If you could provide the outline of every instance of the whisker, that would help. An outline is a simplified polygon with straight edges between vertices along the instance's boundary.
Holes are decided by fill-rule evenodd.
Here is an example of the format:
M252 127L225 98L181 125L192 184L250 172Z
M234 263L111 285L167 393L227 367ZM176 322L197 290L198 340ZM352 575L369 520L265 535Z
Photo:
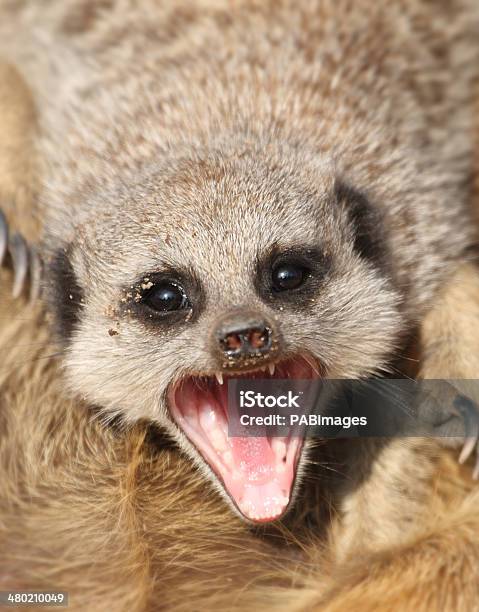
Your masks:
M62 350L48 355L43 355L26 359L25 361L19 362L15 362L8 365L14 367L8 372L15 372L15 366L19 367L28 363L36 362L41 360L55 358L59 357L65 354L66 350ZM2 370L0 367L0 373Z

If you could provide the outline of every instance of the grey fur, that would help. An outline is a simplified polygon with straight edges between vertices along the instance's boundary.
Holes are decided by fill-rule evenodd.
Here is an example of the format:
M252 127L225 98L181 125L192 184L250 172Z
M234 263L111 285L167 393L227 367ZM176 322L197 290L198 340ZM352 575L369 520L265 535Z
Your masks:
M46 273L58 249L66 250L84 297L72 336L67 342L66 373L72 390L103 408L106 419L120 414L127 423L144 417L161 423L204 470L203 461L168 416L165 396L168 386L189 372L215 372L219 367L206 344L217 319L231 308L249 306L274 319L283 336L285 353L308 351L321 361L330 377L360 377L385 371L401 345L402 335L411 330L429 308L440 285L465 257L473 239L468 204L472 157L472 99L479 72L479 4L474 0L437 1L341 0L230 3L225 0L153 2L61 0L10 2L0 4L0 37L3 53L18 65L36 92L42 129L40 152L45 161L42 203L46 220ZM253 283L254 263L274 244L286 247L301 245L320 247L332 262L332 273L311 300L310 309L276 308L260 299ZM171 329L154 331L120 307L126 288L163 266L194 270L204 287L205 303L200 317ZM381 266L357 254L349 203L335 198L338 180L362 192L377 216L387 265Z

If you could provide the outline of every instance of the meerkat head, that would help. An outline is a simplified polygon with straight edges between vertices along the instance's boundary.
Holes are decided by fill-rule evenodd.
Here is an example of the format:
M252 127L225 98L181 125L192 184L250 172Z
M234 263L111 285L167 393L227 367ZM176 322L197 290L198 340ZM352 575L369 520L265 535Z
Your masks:
M222 156L211 153L167 161L136 174L135 181L122 181L91 194L88 210L76 224L70 241L55 249L49 264L51 280L50 297L65 344L67 377L72 388L112 417L120 415L127 423L146 418L160 424L209 476L244 517L265 522L280 517L291 502L304 450L300 439L292 437L282 446L265 437L236 440L227 436L227 380L237 377L313 379L319 377L363 377L385 366L401 329L400 296L384 271L374 236L378 233L376 212L360 189L337 176L333 165L318 161L278 162L274 154Z

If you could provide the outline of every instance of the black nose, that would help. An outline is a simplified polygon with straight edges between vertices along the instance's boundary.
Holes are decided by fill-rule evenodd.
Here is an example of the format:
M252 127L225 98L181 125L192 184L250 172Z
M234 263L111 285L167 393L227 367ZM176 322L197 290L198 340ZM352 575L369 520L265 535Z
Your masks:
M272 350L274 338L273 327L267 320L253 313L236 312L227 316L221 321L216 330L216 339L222 355L230 360L238 361L246 358L248 359L266 356Z

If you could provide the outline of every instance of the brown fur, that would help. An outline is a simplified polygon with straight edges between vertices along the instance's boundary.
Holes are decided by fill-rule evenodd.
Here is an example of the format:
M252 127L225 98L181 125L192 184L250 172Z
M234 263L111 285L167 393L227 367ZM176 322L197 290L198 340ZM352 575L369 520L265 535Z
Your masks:
M221 481L179 421L172 394L187 377L232 372L239 366L211 347L225 313L251 310L269 325L278 341L266 357L272 361L305 354L315 357L327 377L354 378L392 371L407 334L417 325L456 266L468 260L473 240L469 206L472 157L473 88L479 76L479 8L476 1L382 0L283 0L279 1L177 0L112 0L98 4L95 0L5 0L0 5L0 53L12 59L34 91L41 128L36 144L40 153L44 267L48 298L64 345L65 386L102 410L105 421L117 419L132 425L144 418L161 425L221 491ZM319 255L320 265L307 261L311 273L299 292L276 294L270 279L275 260L299 251ZM142 282L151 276L181 280L184 307L158 318L149 310ZM310 454L306 443L296 472L300 477ZM243 499L225 494L225 500L240 506ZM299 476L289 498L299 489Z
M0 563L0 588L55 588L70 591L70 610L100 611L169 610L176 612L195 610L319 610L323 611L350 610L476 610L479 597L477 566L479 559L479 493L470 479L470 469L458 467L454 455L428 442L395 442L379 450L371 446L371 461L363 455L361 464L349 465L351 478L310 482L318 497L289 523L254 533L230 511L220 498L175 450L160 447L143 424L126 434L101 427L81 403L64 400L55 350L41 311L24 304L13 303L3 290L0 305ZM452 372L465 343L455 335L464 332L468 349L474 349L475 318L468 326L466 317L479 302L474 283L475 269L462 270L424 326L426 348L425 375ZM28 187L27 173L15 174L16 164L8 166L12 150L26 169L35 167L24 137L33 128L30 102L21 82L10 72L9 94L17 87L18 97L2 96L0 116L9 120L1 126L0 165L7 169L1 185L13 194ZM354 458L355 448L331 448L331 462L343 452ZM448 330L439 346L431 347L445 321ZM7 288L10 278L2 272L1 285ZM358 482L362 464L367 477ZM337 463L338 470L348 469L348 464Z
M11 320L13 304L2 303L2 319L10 317L10 323L2 329L1 345L7 356L1 370L2 419L0 564L3 588L62 588L69 591L72 610L243 610L253 606L259 610L310 610L316 603L320 610L375 609L408 610L413 603L419 610L472 610L479 593L474 577L479 556L477 503L479 499L466 470L458 469L455 459L442 450L440 457L423 447L406 452L389 447L366 486L339 496L337 503L345 514L319 518L322 529L306 531L299 516L289 527L278 526L268 538L253 533L225 507L220 498L176 451L159 449L145 442L145 428L118 436L95 423L85 408L63 400L54 359L43 359L49 352L48 335L39 315L24 307ZM317 507L333 506L331 493L325 490Z
M0 67L0 104L2 111L2 126L8 126L8 131L2 130L2 137L0 143L0 199L2 208L9 221L13 222L17 230L22 232L26 238L30 240L38 237L38 221L32 217L33 207L37 184L36 179L33 172L36 160L33 150L33 143L36 133L35 112L34 105L26 86L12 66L2 63Z

